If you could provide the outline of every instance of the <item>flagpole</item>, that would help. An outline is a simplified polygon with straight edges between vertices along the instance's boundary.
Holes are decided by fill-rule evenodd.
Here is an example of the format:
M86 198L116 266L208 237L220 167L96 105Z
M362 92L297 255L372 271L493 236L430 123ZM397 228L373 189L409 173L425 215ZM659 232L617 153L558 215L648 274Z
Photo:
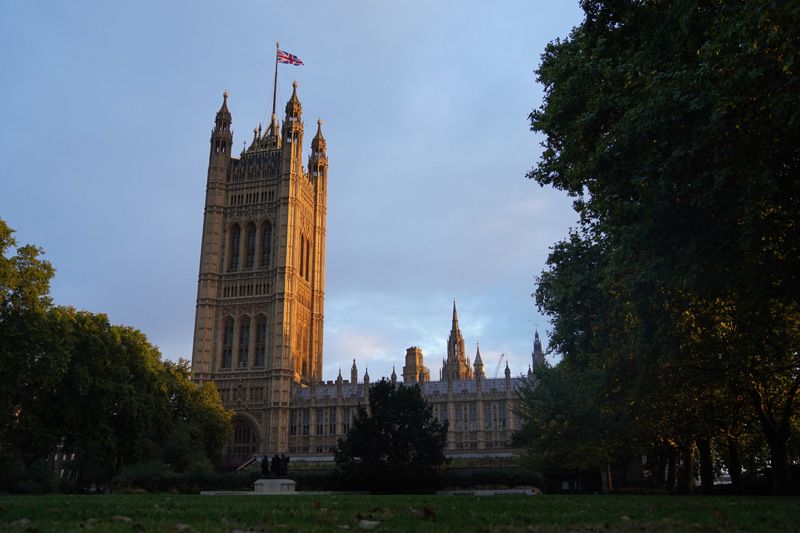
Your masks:
M276 42L275 68L274 75L273 97L272 108L272 116L275 116L276 106L276 96L277 82L278 62L278 58L279 42Z

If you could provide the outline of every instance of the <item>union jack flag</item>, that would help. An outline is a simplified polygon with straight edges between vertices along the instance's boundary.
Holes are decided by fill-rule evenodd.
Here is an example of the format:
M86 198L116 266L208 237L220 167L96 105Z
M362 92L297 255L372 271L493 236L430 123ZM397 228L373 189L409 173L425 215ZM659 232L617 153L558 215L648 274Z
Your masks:
M277 50L277 62L294 65L303 65L303 62L296 56L281 50Z

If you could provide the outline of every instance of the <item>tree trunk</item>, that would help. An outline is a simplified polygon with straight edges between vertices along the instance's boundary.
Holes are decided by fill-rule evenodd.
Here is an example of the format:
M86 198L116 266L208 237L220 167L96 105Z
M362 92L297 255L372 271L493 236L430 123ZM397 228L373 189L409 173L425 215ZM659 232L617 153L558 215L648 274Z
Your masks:
M666 487L667 481L665 478L666 474L667 466L667 451L661 450L658 454L658 460L655 479L656 479L656 485L660 487Z
M600 474L603 493L609 493L613 491L613 486L611 464L607 463L604 469L600 469Z
M667 454L668 465L666 487L670 493L675 493L677 482L677 473L678 453L677 449L674 445L670 445Z
M771 434L765 430L765 435L770 451L771 468L772 478L772 491L773 495L788 495L793 492L793 488L789 465L787 443L785 439L775 432Z
M707 437L699 437L697 440L697 446L700 462L700 474L702 490L703 494L713 494L714 490L714 469L711 444L711 438Z
M682 448L683 470L681 480L681 484L679 492L683 494L693 494L695 480L694 476L696 452L696 447L694 442L690 442L688 445Z
M734 493L743 495L744 491L742 476L742 466L739 451L738 441L733 437L729 436L727 437L728 445L728 457L727 466L731 481Z
M770 451L770 455L772 478L772 495L787 495L793 493L793 488L789 465L787 443L790 435L789 424L789 418L791 414L791 402L787 402L780 420L776 420L768 408L761 401L757 395L755 401L756 411L761 422L763 433Z

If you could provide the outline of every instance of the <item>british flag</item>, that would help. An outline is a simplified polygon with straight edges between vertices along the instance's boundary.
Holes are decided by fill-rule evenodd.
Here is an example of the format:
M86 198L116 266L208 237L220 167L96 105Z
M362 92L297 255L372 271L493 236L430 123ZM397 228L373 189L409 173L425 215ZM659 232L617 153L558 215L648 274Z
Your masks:
M294 55L278 49L277 54L277 62L294 65L303 65L303 63L298 57Z

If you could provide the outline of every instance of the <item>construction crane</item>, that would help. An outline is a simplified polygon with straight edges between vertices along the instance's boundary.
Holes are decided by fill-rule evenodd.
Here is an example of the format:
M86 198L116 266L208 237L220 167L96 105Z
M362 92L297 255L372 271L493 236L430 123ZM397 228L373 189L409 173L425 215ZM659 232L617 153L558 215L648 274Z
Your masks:
M497 378L497 376L501 367L505 355L506 354L502 353L498 361L495 372L494 373L494 378Z

